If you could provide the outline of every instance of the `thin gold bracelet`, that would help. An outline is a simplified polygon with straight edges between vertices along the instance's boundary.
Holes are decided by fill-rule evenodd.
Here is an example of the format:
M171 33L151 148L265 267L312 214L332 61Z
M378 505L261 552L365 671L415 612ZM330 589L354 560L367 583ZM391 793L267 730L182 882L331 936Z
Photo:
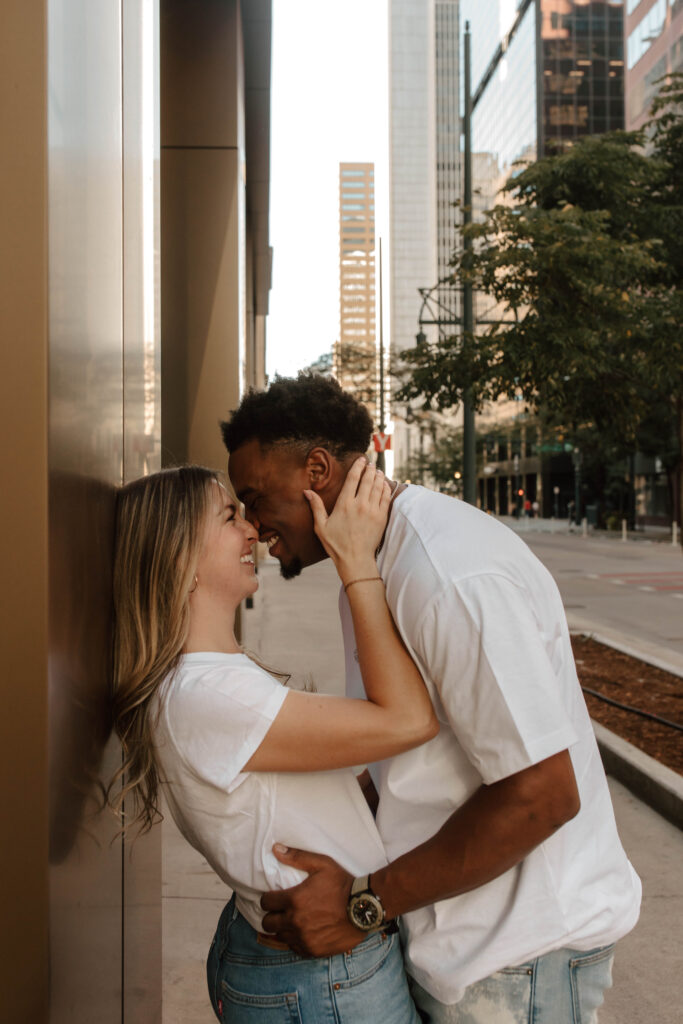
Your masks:
M378 576L377 577L361 578L349 581L348 583L344 584L344 591L347 592L348 588L357 583L364 582L374 581L378 581L383 582L382 577Z

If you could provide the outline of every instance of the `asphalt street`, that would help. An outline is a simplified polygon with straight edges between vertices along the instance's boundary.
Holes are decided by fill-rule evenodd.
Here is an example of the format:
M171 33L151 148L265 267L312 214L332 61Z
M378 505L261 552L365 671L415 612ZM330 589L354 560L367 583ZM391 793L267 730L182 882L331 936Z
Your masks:
M634 651L668 663L683 675L683 557L680 547L668 542L630 539L623 543L618 537L608 538L603 534L584 537L578 532L549 532L553 524L546 521L505 520L524 540L554 576L561 593L570 626L573 630L600 633L607 637L620 637L625 645L633 645Z

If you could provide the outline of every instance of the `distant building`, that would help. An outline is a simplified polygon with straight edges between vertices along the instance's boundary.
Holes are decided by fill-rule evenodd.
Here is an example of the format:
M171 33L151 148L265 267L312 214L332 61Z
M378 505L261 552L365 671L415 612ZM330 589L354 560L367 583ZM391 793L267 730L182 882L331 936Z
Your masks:
M389 0L390 200L391 249L390 258L391 359L415 344L421 301L418 288L431 288L450 273L449 262L455 243L455 202L460 199L459 0ZM396 466L406 466L424 441L423 423L405 408L392 406ZM441 289L438 296L447 309L456 310L456 297L452 289Z
M472 147L478 159L473 182L480 206L489 207L495 203L500 189L513 172L515 164L568 149L579 137L624 128L624 13L622 0L523 0L517 8L506 0L491 0L483 5L473 0L462 0L462 17L471 25L473 114Z
M378 422L376 356L375 220L374 169L373 163L341 163L339 170L339 288L340 310L339 339L333 349L333 373L341 384L369 407L374 419Z
M627 0L625 21L626 61L626 127L630 130L640 128L648 118L650 105L658 90L658 82L664 75L683 70L683 1L675 0Z
M461 0L461 20L470 22L472 65L472 128L474 216L503 200L499 191L514 172L516 165L568 149L579 137L624 128L624 4L619 0L524 0L518 5L508 0ZM480 447L478 497L480 505L503 515L517 510L522 500L539 501L541 515L563 512L574 491L574 470L571 454L559 443L541 452L535 424L521 413L521 404L510 401L490 406L477 420ZM495 319L496 310L488 296L476 295L475 316Z

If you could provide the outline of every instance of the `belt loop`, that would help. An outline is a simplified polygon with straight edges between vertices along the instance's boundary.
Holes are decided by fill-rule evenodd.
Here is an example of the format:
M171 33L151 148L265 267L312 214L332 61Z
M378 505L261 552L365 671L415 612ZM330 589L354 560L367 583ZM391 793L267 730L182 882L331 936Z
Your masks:
M234 892L223 911L219 923L217 938L218 938L218 958L222 961L224 954L229 942L229 932L238 914Z

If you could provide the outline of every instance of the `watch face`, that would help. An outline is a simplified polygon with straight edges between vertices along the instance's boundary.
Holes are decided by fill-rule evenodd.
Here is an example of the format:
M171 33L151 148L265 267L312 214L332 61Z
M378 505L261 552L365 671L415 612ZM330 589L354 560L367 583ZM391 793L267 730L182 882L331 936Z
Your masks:
M381 923L383 915L381 906L377 900L370 896L365 894L354 899L351 909L354 922L358 927L364 930L369 930Z

